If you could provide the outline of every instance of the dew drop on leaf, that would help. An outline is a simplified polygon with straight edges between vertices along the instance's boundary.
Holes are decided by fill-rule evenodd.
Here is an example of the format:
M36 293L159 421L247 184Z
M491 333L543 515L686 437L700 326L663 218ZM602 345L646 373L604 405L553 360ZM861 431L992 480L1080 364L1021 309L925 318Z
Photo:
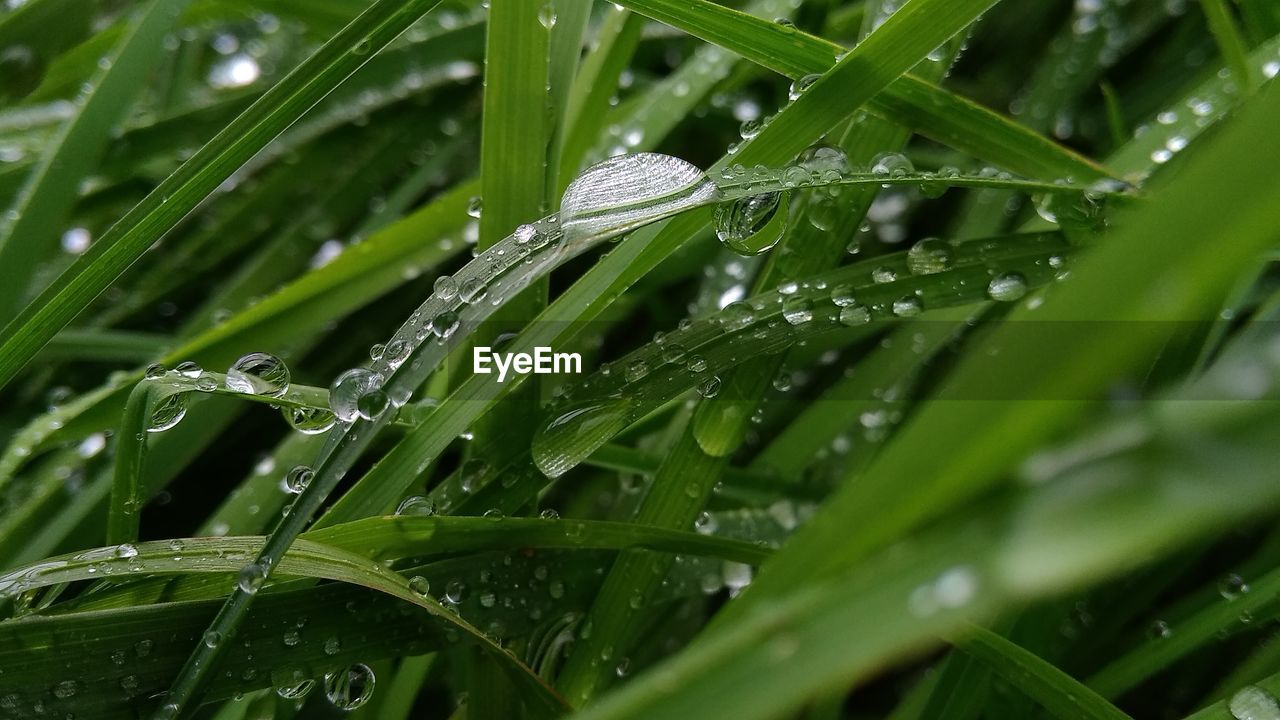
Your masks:
M165 431L175 426L184 418L187 411L187 393L174 393L159 400L153 407L151 417L147 428L148 432L156 433Z
M715 198L719 191L701 169L679 158L656 153L638 153L613 157L586 169L566 189L561 199L560 216L567 241L571 242L578 237L617 233L636 228L680 211L703 204Z
M1229 701L1228 708L1235 720L1280 720L1280 705L1272 694L1257 686L1246 686L1235 693Z
M557 412L552 420L540 427L532 441L532 453L535 463L544 474L552 478L558 477L584 460L631 422L632 401L626 398L612 398L607 400L573 405Z
M336 417L343 422L351 422L361 416L360 405L362 398L372 393L382 393L383 376L365 368L353 368L339 375L330 388L330 407Z
M284 362L277 357L266 353L256 352L242 356L227 371L225 383L228 389L235 392L273 397L281 397L288 389L290 382L290 372Z
M909 249L907 259L909 271L916 275L927 275L940 273L950 269L952 262L952 250L950 245L945 241L935 238L927 238L916 243Z
M300 407L284 407L281 412L290 426L295 430L307 435L314 435L324 433L333 427L336 422L336 416L329 410L322 408Z
M788 208L788 196L782 193L770 192L741 198L716 205L714 216L715 231L720 241L732 251L745 256L755 256L769 251L780 241L786 228L786 216Z
M1028 284L1025 276L1017 272L1007 272L996 276L989 283L987 293L992 300L1007 302L1015 301L1025 296L1028 290Z
M372 696L375 685L375 677L373 672L368 666L361 664L354 664L342 670L326 674L325 679L325 692L328 699L336 708L346 711L354 710L366 704Z
M315 681L311 679L307 679L293 685L283 686L276 688L276 694L283 699L294 700L300 700L306 697L311 691L315 685Z

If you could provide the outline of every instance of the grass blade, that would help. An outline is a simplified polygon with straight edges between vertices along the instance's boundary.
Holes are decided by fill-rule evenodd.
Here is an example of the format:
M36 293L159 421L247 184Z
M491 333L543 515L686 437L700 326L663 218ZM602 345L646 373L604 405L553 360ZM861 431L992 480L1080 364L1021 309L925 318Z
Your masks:
M235 120L111 228L61 276L0 332L0 387L7 386L31 357L146 250L243 164L380 50L439 1L415 0L402 4L383 0L369 8Z

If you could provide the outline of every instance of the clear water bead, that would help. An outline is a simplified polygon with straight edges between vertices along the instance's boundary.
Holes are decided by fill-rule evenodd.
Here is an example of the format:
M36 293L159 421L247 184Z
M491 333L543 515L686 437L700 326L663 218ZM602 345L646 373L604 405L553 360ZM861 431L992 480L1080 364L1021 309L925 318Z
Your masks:
M374 409L381 404L376 398L369 400L363 400L367 396L373 394L380 394L385 400L386 396L382 389L383 375L364 368L353 368L341 374L330 387L330 407L336 417L343 422L352 422L358 417L365 417L366 413ZM364 405L363 412L361 407L362 401Z
M987 293L992 300L1007 302L1015 301L1025 296L1028 290L1028 283L1024 275L1017 272L1007 272L996 276L989 283Z
M283 396L288 389L291 377L288 369L284 362L277 357L266 353L256 352L242 356L227 371L225 384L228 389L238 393L278 397Z
M325 690L327 699L337 708L344 711L354 710L366 704L372 696L375 685L375 677L373 672L368 666L361 664L354 664L342 670L326 674L325 679Z

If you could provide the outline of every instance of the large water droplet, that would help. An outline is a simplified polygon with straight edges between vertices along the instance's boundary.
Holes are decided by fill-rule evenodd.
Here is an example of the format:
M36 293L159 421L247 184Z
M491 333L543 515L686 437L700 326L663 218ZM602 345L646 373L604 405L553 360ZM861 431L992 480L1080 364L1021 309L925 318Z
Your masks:
M167 396L158 401L153 407L151 417L146 430L153 433L167 430L175 426L184 418L187 411L187 393L176 393Z
M946 271L952 264L953 253L950 244L942 240L934 238L928 238L915 243L908 252L908 268L913 274L920 275L934 274Z
M372 696L375 685L375 677L373 672L368 666L361 664L354 664L342 670L326 674L325 679L325 695L336 708L346 711L354 710L364 705Z
M613 157L587 169L568 186L561 200L560 218L567 239L620 233L705 203L715 198L719 191L699 168L681 159L656 153L639 153Z
M794 81L791 85L788 94L790 100L795 101L820 79L822 75L814 73L806 75Z
M1229 701L1228 708L1235 720L1280 720L1280 705L1272 694L1256 686L1246 686L1234 694Z
M311 435L320 434L332 428L336 421L336 416L328 410L321 408L299 407L287 407L282 409L282 413L289 424L292 428L304 434Z
M714 216L715 230L718 237L727 247L737 253L748 256L758 255L767 252L778 244L786 228L786 216L788 208L788 196L774 192L746 197L717 205Z
M290 373L284 362L275 356L265 353L256 352L242 356L227 371L225 383L228 389L239 393L261 395L272 397L280 397L287 391L290 381Z
M575 405L561 411L535 434L532 444L533 459L543 473L552 478L558 477L581 462L630 423L632 407L631 401L625 398L618 398Z
M244 566L239 572L237 578L237 584L241 591L250 594L255 594L261 587L266 579L267 573L266 568L262 565L255 562Z
M1025 276L1017 272L1007 272L996 276L990 282L988 286L988 295L992 300L1010 302L1021 298L1028 292L1028 284Z
M364 368L353 368L341 374L330 387L330 407L339 420L349 423L362 416L361 403L366 396L376 393L386 397L382 390L383 375ZM365 411L372 410L377 403L365 400Z

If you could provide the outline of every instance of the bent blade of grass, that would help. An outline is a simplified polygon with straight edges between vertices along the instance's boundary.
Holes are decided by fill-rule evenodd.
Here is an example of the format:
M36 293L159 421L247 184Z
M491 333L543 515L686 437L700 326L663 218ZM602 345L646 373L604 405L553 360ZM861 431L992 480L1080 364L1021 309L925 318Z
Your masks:
M118 43L105 57L108 64L89 81L88 87L75 101L76 112L47 145L41 160L30 176L9 213L12 219L0 223L0 323L8 323L20 307L30 287L31 271L56 251L59 228L65 225L71 209L78 197L80 184L93 170L106 149L113 129L144 85L163 48L163 39L175 24L188 0L153 0L137 10Z
M7 385L46 342L67 324L132 263L241 166L419 18L440 0L380 1L372 5L214 137L92 245L89 249L0 332L0 387Z
M1060 720L1133 720L1128 716L1095 692L1033 653L994 633L981 627L972 626L960 632L959 648L988 666L1012 685L1031 697Z

